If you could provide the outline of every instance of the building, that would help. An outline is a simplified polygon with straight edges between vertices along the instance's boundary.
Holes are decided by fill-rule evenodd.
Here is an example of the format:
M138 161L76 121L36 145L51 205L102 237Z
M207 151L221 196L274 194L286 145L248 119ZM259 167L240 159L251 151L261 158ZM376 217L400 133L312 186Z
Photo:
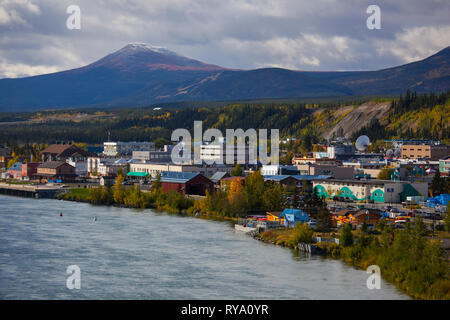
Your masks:
M13 179L21 179L22 177L22 163L20 162L15 162L11 167L7 169L7 176L8 176Z
M283 187L292 186L296 186L300 181L300 180L291 175L266 175L262 177L264 177L264 181L271 181L278 184L282 185Z
M209 143L211 144L202 144L200 147L200 158L204 163L209 164L225 164L234 165L238 163L241 164L249 164L249 145L242 145L234 144L232 148L228 149L226 144L224 138L220 144ZM229 157L231 161L226 159ZM255 162L256 160L256 154L255 156ZM256 165L256 162L252 163Z
M149 174L153 177L156 177L157 174L165 171L172 172L189 172L200 173L206 177L210 177L215 173L221 171L230 172L231 168L223 165L208 166L204 165L190 165L184 164L162 163L153 163L151 162L141 163L130 163L130 171L137 172L144 172Z
M311 164L300 164L295 167L298 169L300 175L325 175L330 176L337 179L353 179L355 174L355 170L353 167L349 167L333 165Z
M214 173L210 178L211 181L213 181L213 183L217 185L220 184L220 180L231 176L230 175L228 172L217 171L219 172Z
M209 179L199 173L183 172L163 172L161 175L161 187L164 192L168 192L172 190L185 195L196 195L205 196L206 191L212 192L214 189L214 183Z
M334 144L336 145L328 146L327 149L327 154L328 158L333 159L337 159L346 158L355 154L355 150L353 145L349 144Z
M319 196L323 196L328 199L333 199L350 200L362 202L395 203L405 202L408 196L423 196L426 201L428 194L428 183L424 182L395 181L387 180L345 180L330 179L326 180L312 180L313 188Z
M295 157L292 159L292 163L295 167L296 166L303 164L311 164L330 165L338 165L338 163L335 159L325 158L305 157Z
M138 161L143 162L150 162L167 163L171 162L171 149L166 150L168 151L161 150L139 151L133 151L132 154L132 158Z
M303 211L299 209L284 209L279 218L284 220L285 227L289 227L293 228L299 222L303 223L308 222L309 218L308 214Z
M137 141L129 142L124 142L119 141L115 142L104 142L104 147L103 154L107 156L112 156L112 157L120 155L132 155L132 151L147 151L155 149L155 144L152 142L135 142Z
M368 224L377 224L381 217L380 211L375 209L362 209L353 214L353 219L352 223L358 225L365 223Z
M268 212L266 213L266 217L267 221L279 222L282 225L286 224L285 223L285 221L283 217L279 217L282 215L282 212L278 211L279 212Z
M442 159L450 155L450 148L446 145L430 145L422 144L420 145L403 145L401 149L401 154L402 158L413 159L422 159L437 160Z
M39 180L69 182L74 180L76 176L75 172L75 168L69 164L63 161L50 161L40 164L37 168L37 172L35 175Z
M449 176L450 170L450 157L447 157L447 159L443 159L439 160L439 167L440 175L443 176Z
M101 162L98 164L97 171L98 175L103 176L117 176L120 171L125 172L126 172L128 165L128 161L124 159L118 159L111 162Z
M72 158L67 159L66 162L71 165L75 167L75 174L79 176L86 176L88 175L87 166L87 161L86 159L82 160L77 160L71 157Z
M337 226L339 226L343 224L347 224L352 223L355 221L354 216L355 215L357 211L348 209L345 209L332 213L332 219L333 223Z
M261 168L261 174L264 175L296 175L300 174L299 170L298 170L297 166L289 165L263 165Z
M22 164L22 177L26 177L29 179L33 179L34 177L37 172L37 167L42 163L36 162L28 162L30 163L26 163Z
M74 161L81 161L87 159L87 157L91 156L92 154L74 145L53 144L48 147L40 152L41 157L43 162L50 161L65 161L71 158Z
M119 170L126 171L129 162L125 159L108 158L96 157L89 157L87 160L87 171L90 176L115 176L118 174Z

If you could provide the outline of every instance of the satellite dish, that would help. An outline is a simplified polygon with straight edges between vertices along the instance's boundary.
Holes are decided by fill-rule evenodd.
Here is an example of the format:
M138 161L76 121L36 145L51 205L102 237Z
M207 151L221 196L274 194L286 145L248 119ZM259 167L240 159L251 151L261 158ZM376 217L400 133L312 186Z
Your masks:
M387 150L386 155L387 157L392 158L394 155L394 151L392 149L388 149L390 150Z
M370 140L368 136L364 135L363 135L359 137L358 137L355 144L357 149L357 150L361 151L365 151L370 144Z

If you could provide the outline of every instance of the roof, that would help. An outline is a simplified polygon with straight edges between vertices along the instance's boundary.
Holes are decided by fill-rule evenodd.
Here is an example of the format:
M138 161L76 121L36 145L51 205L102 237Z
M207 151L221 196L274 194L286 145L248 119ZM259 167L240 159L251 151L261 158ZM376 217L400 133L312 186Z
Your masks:
M77 157L84 157L94 155L94 153L91 153L84 150L74 145L68 145L54 144L49 146L40 153L41 154L47 153L54 154L58 157L59 156L64 156L68 157L72 156Z
M303 210L299 209L287 208L286 210L285 208L279 217L285 217L287 215L293 215L298 217L299 216L309 216Z
M40 164L38 168L44 168L55 169L65 164L70 165L71 167L71 165L63 161L50 161L48 162L44 162Z
M131 171L129 172L125 175L130 176L141 177L145 177L149 175L148 173L144 172L135 172Z
M332 176L330 175L293 175L293 177L299 180L324 180L332 178Z
M344 216L350 214L354 215L356 212L355 210L345 209L338 211L333 213L333 215L342 216Z
M216 183L220 181L220 180L224 178L228 175L230 175L226 172L219 171L215 173L214 174L210 179L211 180Z
M281 211L276 211L278 212L267 212L267 214L270 214L274 216L280 217L282 213Z
M185 183L191 180L195 177L199 175L200 175L200 173L186 172L179 172L163 171L161 174L161 182L180 183Z
M230 181L235 179L240 180L244 180L245 178L246 177L238 176L232 176L230 177L222 178L221 181Z
M15 163L11 166L10 167L7 171L21 171L22 169L22 164L21 162L17 162Z
M299 181L306 180L323 180L331 178L331 176L327 175L264 175L264 180L267 181L281 181L291 177Z
M54 144L47 147L47 148L41 151L41 153L45 153L60 154L73 146L74 145L66 145L58 144Z
M366 215L368 210L369 214L381 215L379 210L373 209L362 209L358 211L354 214L353 215L354 217L358 217L364 215Z
M263 176L265 181L282 181L288 178L293 177L289 175L265 175Z

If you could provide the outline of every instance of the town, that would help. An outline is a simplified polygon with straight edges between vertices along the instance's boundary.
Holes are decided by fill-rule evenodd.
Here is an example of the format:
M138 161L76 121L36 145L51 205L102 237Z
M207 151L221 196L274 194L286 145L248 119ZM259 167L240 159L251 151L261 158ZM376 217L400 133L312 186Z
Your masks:
M173 191L194 199L201 199L217 190L228 191L233 182L245 183L244 177L259 171L266 183L280 186L284 197L278 208L290 213L270 212L267 207L242 218L258 221L274 221L293 228L299 220L314 225L314 219L305 207L300 195L311 191L326 202L336 227L349 222L354 228L368 221L371 229L381 218L402 229L408 219L420 215L433 230L443 228L443 221L448 202L448 177L450 166L450 148L437 141L415 140L386 140L386 153L365 152L370 140L365 136L361 136L362 145L338 139L320 147L322 151L293 156L289 165L267 165L249 164L249 146L235 146L234 157L236 165L223 165L228 150L223 139L223 146L211 143L201 145L201 160L212 164L173 164L171 154L174 145L166 145L158 150L153 142L105 142L102 151L91 151L87 148L69 144L53 144L40 151L36 158L25 159L9 151L7 147L1 147L2 181L0 189L4 192L14 192L10 189L32 185L36 189L53 187L58 194L69 192L73 187L86 189L115 184L118 174L123 176L123 184L128 188L135 185L143 192L150 192L157 177L164 192ZM237 164L239 155L248 161L242 165ZM247 226L253 224L248 220ZM246 230L254 230L248 226Z

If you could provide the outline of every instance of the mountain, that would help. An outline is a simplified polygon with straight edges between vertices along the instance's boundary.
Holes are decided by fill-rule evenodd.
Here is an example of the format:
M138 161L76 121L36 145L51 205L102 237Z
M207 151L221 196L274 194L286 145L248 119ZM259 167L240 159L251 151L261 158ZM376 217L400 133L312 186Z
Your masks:
M233 70L188 58L163 48L135 43L127 46L87 66L71 70L26 78L0 80L0 111L27 111L58 108L93 106L142 106L160 102L237 100L254 99L376 95L397 95L409 88L417 92L440 91L450 90L450 46L434 55L423 60L392 68L375 71L349 72L314 72L296 71L277 68L268 68L252 70Z

